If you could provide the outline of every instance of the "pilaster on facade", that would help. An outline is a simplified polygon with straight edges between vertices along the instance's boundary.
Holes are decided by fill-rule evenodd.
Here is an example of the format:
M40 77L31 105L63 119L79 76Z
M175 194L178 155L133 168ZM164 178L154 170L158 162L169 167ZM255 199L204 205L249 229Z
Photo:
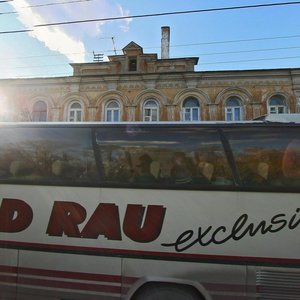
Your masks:
M134 105L129 105L126 107L127 113L127 121L132 122L133 122L137 119L135 117L136 111L136 107L138 106Z
M252 118L250 119L254 119L259 117L267 113L264 111L263 110L261 102L252 102L250 103L249 103L251 111Z
M218 105L215 103L208 103L207 105L208 111L209 121L215 121L219 120L218 111Z
M170 121L176 121L176 105L172 104L168 104L167 106L166 104L167 112L167 120Z

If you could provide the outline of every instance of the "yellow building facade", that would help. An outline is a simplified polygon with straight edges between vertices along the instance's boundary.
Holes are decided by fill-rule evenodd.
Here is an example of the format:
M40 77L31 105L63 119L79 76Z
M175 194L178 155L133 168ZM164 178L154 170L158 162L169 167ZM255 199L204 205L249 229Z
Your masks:
M108 61L102 62L71 64L73 71L73 75L68 77L56 77L25 79L8 79L0 80L0 100L2 104L0 115L2 121L48 121L52 122L69 121L113 122L124 121L222 121L251 120L265 114L296 113L300 112L300 69L280 69L225 71L195 71L195 67L198 63L198 58L158 58L157 54L145 53L141 47L132 41L123 50L123 55L108 56Z

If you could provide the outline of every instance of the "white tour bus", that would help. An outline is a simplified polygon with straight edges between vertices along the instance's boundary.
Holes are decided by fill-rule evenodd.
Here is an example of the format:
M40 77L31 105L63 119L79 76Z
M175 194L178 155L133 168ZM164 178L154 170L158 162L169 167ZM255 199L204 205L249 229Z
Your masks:
M0 130L0 299L29 300L90 300L94 299L161 300L209 300L300 299L300 125L274 123L252 122L248 123L181 124L177 123L147 124L136 123L104 124L1 124Z

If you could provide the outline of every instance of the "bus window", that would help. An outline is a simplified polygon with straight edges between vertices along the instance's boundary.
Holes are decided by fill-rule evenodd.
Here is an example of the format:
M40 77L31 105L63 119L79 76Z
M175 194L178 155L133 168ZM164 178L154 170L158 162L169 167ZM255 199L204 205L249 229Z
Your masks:
M11 183L18 182L22 182L30 184L38 184L42 183L49 184L57 184L61 185L66 184L71 185L82 182L98 182L97 178L96 167L93 151L91 145L91 136L90 129L76 128L34 128L24 127L22 128L11 127L7 128L2 128L1 134L0 157L0 179Z
M265 127L261 127L226 129L223 130L229 141L242 184L245 186L261 187L266 186L272 187L279 186L288 186L292 184L290 180L286 180L289 174L297 181L299 186L300 181L296 178L295 174L290 172L291 170L291 163L288 158L296 149L300 150L298 146L292 146L293 142L299 134L299 129L295 128ZM293 144L296 145L297 141Z
M96 142L101 159L101 164L103 167L103 183L115 185L126 184L132 186L139 186L143 185L160 188L169 187L190 187L195 188L206 186L213 184L218 185L232 185L232 177L230 169L227 162L223 147L216 129L212 128L197 128L180 126L164 127L160 127L132 126L125 128L117 128L117 127L98 129L97 132Z

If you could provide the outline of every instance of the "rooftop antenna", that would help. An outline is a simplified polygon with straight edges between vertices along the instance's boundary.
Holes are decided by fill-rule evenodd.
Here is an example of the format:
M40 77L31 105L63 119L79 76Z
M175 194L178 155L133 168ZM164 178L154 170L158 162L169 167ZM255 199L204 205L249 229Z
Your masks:
M117 54L117 50L116 52L115 44L114 37L110 38L112 39L113 47L113 49L116 56Z
M93 62L103 62L103 58L104 54L100 53L95 53L93 50L93 57L94 55Z

